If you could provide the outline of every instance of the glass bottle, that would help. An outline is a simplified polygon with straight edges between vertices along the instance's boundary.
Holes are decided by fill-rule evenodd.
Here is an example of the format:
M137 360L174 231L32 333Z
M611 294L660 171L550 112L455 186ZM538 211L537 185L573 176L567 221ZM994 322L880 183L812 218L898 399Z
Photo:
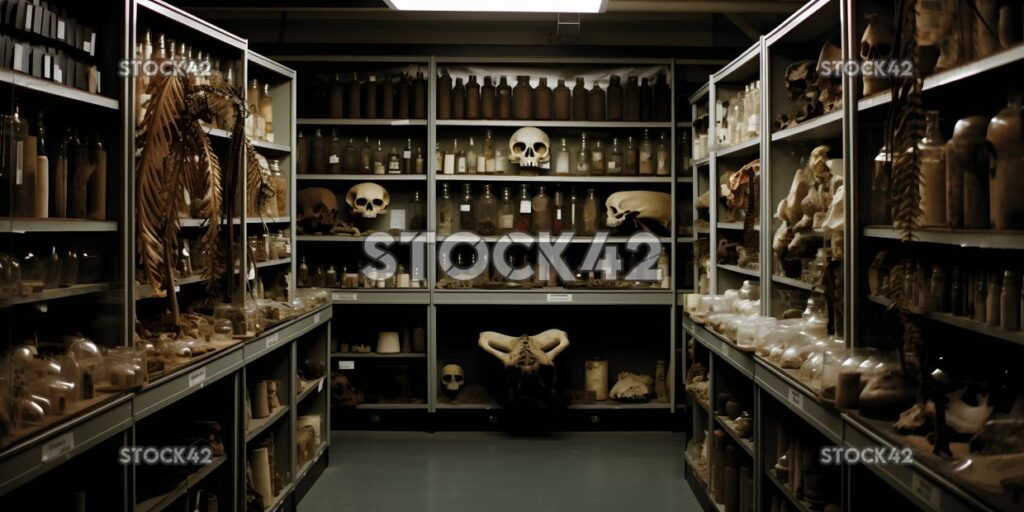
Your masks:
M45 139L46 139L46 130L42 111L39 111L37 124L38 128L36 151L36 174L34 188L34 207L33 216L37 218L48 218L50 215L49 199L50 195L50 171L49 162Z
M427 81L422 71L417 71L416 77L413 83L413 114L416 119L426 119L426 107L427 103L426 99L427 93Z
M669 146L667 141L665 132L660 132L659 139L657 146L655 163L656 162L655 170L656 175L661 176L667 176L671 174L670 157Z
M620 76L614 74L609 77L609 84L607 90L607 117L608 121L621 121L623 118L623 89Z
M1024 138L1022 134L1022 94L1017 81L1008 95L1008 104L990 119L986 132L986 137L993 161L989 175L989 203L991 223L996 230L1024 229L1024 203L1020 199L1021 190L1024 186L1024 159L1022 153ZM1013 17L1009 15L1002 18Z
M309 268L305 257L303 256L300 261L300 264L298 268L298 284L301 286L307 286L309 283Z
M586 198L582 204L581 227L580 234L584 236L594 236L598 228L598 202L593 188L588 188Z
M296 147L296 161L295 166L297 174L305 174L309 173L309 164L311 148L311 142L310 138L304 136L303 130L299 130L297 134Z
M562 138L560 146L556 155L555 154L554 174L566 175L570 174L570 154L566 138Z
M570 190L570 196L568 204L565 210L565 215L564 220L565 230L576 234L580 234L581 224L580 220L582 212L582 205L578 197L574 187Z
M932 271L930 286L930 298L928 306L928 311L944 312L948 312L948 301L946 293L947 288L946 273L944 269L938 265L934 265Z
M639 156L638 169L639 175L653 175L655 171L653 157L653 152L648 130L645 130L643 138L639 150Z
M329 167L329 159L328 155L329 147L329 140L324 138L321 129L317 128L314 134L311 145L311 150L312 158L310 162L311 166L310 170L314 173L322 173L327 171Z
M987 310L986 305L987 294L986 283L986 278L984 274L980 273L974 277L975 283L973 293L973 320L982 323L986 322L986 314Z
M640 121L647 122L653 121L654 113L653 115L654 101L653 91L648 77L642 77L639 89L640 109Z
M467 159L465 150L459 147L457 139L453 143L453 151L455 154L455 174L465 174L468 172Z
M271 172L271 178L274 186L276 207L276 212L273 216L277 217L289 215L290 207L288 194L289 192L289 185L288 180L281 171L279 161L275 159L269 161L269 168Z
M951 274L950 283L950 312L956 316L964 316L964 304L965 304L960 272L958 267L954 266Z
M491 130L487 130L483 146L484 167L482 170L478 168L478 172L482 172L488 174L492 174L496 173L496 163L495 144Z
M411 103L410 98L412 85L409 79L409 75L405 73L400 75L395 88L396 92L395 94L397 106L393 117L399 119L409 119L411 116Z
M569 89L566 85L564 79L559 79L556 86L553 90L552 97L553 109L552 118L555 120L569 120L571 117L571 93Z
M532 199L531 203L532 213L532 232L536 234L545 233L550 233L552 230L552 222L551 201L550 197L545 194L545 187L540 185L537 193Z
M596 140L590 153L591 162L590 169L590 175L605 175L605 160L604 149L600 139Z
M446 67L441 74L437 81L437 100L436 111L438 119L450 119L452 116L452 79Z
M363 117L369 119L378 119L378 97L379 85L376 75L370 74L365 84L364 93L364 100Z
M403 161L396 146L392 146L387 158L387 174L393 174L395 175L402 174Z
M364 174L373 174L373 155L368 136L364 138L364 142L360 149L360 162L361 172Z
M338 287L338 276L337 271L334 265L329 265L325 275L325 286L329 288L333 288Z
M1016 331L1020 329L1020 297L1021 291L1017 287L1016 277L1013 271L1007 269L1004 274L1000 303L1000 324L1003 329L1012 330Z
M494 120L496 103L496 91L491 76L485 76L483 85L480 90L480 103L481 117L486 120Z
M1001 312L1001 287L997 274L993 274L988 277L987 293L985 302L986 314L986 322L989 327L998 327L1001 322L1000 314Z
M622 175L637 175L639 154L634 142L633 137L628 136L623 159L623 168Z
M531 224L532 206L531 198L528 191L528 184L520 184L520 190L517 199L517 214L515 222L514 230L520 232L529 232Z
M414 167L414 173L420 175L425 174L426 167L424 155L422 146L417 146Z
M501 120L506 120L511 118L512 114L512 89L508 84L507 77L502 76L496 89L496 119Z
M475 75L469 75L465 90L466 98L465 118L474 120L481 118L481 110L480 97L481 88Z
M455 200L449 195L449 187L447 183L442 183L442 195L438 200L438 215L437 234L441 236L449 235L453 233L454 229L456 206Z
M606 121L606 98L605 91L600 87L599 83L595 82L593 88L590 90L588 102L589 118L592 121Z
M263 83L262 93L259 98L260 112L265 126L264 131L264 139L270 142L274 142L273 121L273 98L269 89L269 84Z
M341 159L343 151L343 146L341 141L338 137L336 129L331 131L332 133L328 148L328 170L330 174L342 174L342 166Z
M491 184L485 184L483 193L477 200L476 216L477 226L477 233L482 236L492 236L498 234L499 218L498 211L499 207L497 199L492 192Z
M471 184L465 183L463 186L463 197L459 204L459 230L464 231L473 231L477 229L477 224L473 207L476 202L472 194Z
M629 122L635 122L640 120L640 104L638 76L629 76L623 90L623 120Z
M540 120L550 120L552 117L552 89L548 86L546 77L540 77L538 85L533 92L533 100L534 106L533 115L533 119Z
M585 121L589 119L588 105L589 101L588 94L583 77L577 77L575 85L572 91L572 109L571 116L573 120Z
M590 158L589 151L587 147L586 132L581 133L580 145L578 147L576 154L576 175L586 176L590 174Z
M517 211L516 205L511 196L511 192L509 187L504 187L502 191L502 198L497 208L497 234L501 235L509 233L514 230Z
M891 184L892 160L888 145L883 145L874 159L874 167L871 182L871 190L870 223L877 225L891 225Z
M623 155L617 138L612 138L612 145L609 151L607 166L607 175L621 175L623 171Z
M415 173L415 169L413 147L410 139L407 139L407 143L402 153L402 158L401 173L406 174L411 174Z
M920 221L922 226L939 226L945 224L945 170L945 142L939 128L939 112L933 110L925 111L926 125L925 135L918 143L918 149L920 153L920 170L921 174L920 187L920 204L921 210Z
M452 119L465 119L466 95L466 88L461 77L455 80L455 84L452 90L452 98L451 96L452 108L451 115Z
M447 174L444 169L445 159L445 153L441 149L439 141L435 145L435 173L443 173Z
M249 116L247 116L245 122L246 134L253 138L262 139L256 134L264 132L265 126L262 122L262 115L259 108L260 100L260 89L258 79L254 79L249 82L249 86L246 92L246 100L249 111Z
M422 231L426 229L426 205L422 198L420 190L414 191L412 199L409 206L409 229L412 231Z
M513 118L517 120L527 120L531 119L534 113L534 103L533 90L530 84L529 76L523 75L517 76L517 85L512 89Z
M360 119L362 116L362 107L361 109L362 100L361 85L358 77L358 73L353 72L349 82L348 107L348 119Z
M453 140L453 150L450 152L445 152L443 159L443 170L444 174L455 174L455 158L456 160L455 150L457 147L457 140Z
M359 151L356 147L352 138L349 138L342 155L342 172L357 174L360 172Z
M474 138L470 137L467 151L466 152L466 160L467 172L470 174L476 174L478 171L478 154L475 147Z
M378 139L378 143L372 155L372 164L373 174L379 175L386 174L386 156L382 146L382 140Z

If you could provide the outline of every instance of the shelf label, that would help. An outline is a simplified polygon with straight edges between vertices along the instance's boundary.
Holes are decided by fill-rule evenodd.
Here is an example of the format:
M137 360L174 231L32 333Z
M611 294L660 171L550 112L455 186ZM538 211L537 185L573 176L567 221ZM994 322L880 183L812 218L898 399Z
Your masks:
M339 360L338 363L338 370L355 370L355 360Z
M404 230L406 227L406 211L403 209L392 209L390 213L390 229Z
M42 445L41 450L41 462L45 463L56 458L61 455L73 450L75 444L74 439L74 432L68 432Z
M279 335L278 333L274 333L266 338L266 346L268 349L275 345L279 342Z
M319 324L321 320L321 316L320 313L315 313L313 319L314 324Z
M340 301L349 302L353 302L357 301L357 293L342 293L336 292L332 294L332 300L337 302Z
M939 511L940 507L941 496L937 488L916 473L912 475L911 484L912 492L931 507L931 508Z
M406 119L401 119L403 120L396 120L391 122L390 125L393 126L405 126L410 125L410 120Z
M567 293L549 293L546 297L546 302L552 303L553 302L573 302L573 294Z
M326 379L322 376L319 380L317 387L317 391L318 393L322 392L325 380Z
M471 210L471 204L460 204L460 212L470 212Z
M794 389L790 388L788 391L788 399L790 403L794 405L797 409L803 410L803 401L804 397L800 392Z
M530 214L532 209L531 207L532 205L530 200L520 200L519 212L522 214Z
M206 379L206 368L201 368L190 373L188 377L188 387L191 388L197 386L202 386Z

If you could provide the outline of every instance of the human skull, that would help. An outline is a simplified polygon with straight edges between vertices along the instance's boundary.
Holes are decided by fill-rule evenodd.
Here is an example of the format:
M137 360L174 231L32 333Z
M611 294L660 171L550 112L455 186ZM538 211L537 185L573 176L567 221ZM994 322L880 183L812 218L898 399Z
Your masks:
M387 208L390 202L390 194L381 186L371 182L363 182L352 187L348 192L346 196L346 202L355 214L359 214L364 218L371 219L375 218L379 215L387 212Z
M334 192L325 188L313 187L299 190L297 197L299 213L297 224L302 228L303 232L310 233L318 232L329 233L335 223L335 217L338 211L338 202Z
M458 392L465 384L465 376L463 368L456 364L448 364L443 367L441 380L446 390L450 392Z
M818 74L816 68L816 62L811 60L801 60L793 63L788 66L785 74L786 86L790 100L796 100L802 97L810 90L815 89L818 82Z
M522 167L538 167L549 162L550 158L550 139L542 130L532 127L524 127L516 131L509 140L509 159L511 163L520 165Z
M628 216L635 215L637 219L648 219L656 221L662 225L665 229L669 229L671 220L671 196L665 192L643 191L620 191L612 194L607 198L606 203L607 214L606 225L612 228L622 225Z
M867 26L860 42L860 48L859 55L862 61L880 61L890 57L894 47L894 37L887 20L875 13L866 14ZM871 73L863 73L863 96L871 95L888 87L888 81Z

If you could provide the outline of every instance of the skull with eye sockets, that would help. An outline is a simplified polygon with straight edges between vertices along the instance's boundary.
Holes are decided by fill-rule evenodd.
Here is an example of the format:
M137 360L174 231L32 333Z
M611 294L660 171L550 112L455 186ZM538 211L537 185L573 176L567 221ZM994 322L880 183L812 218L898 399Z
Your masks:
M382 214L387 213L387 208L390 202L390 194L381 186L371 182L363 182L352 187L348 192L346 196L346 202L352 210L353 213L367 219L372 219Z
M539 167L550 162L550 140L547 134L538 128L530 127L525 127L516 131L509 140L509 161L522 167Z
M441 380L444 387L445 391L452 395L458 394L459 392L465 384L465 376L463 368L456 364L447 364L442 369L442 373Z

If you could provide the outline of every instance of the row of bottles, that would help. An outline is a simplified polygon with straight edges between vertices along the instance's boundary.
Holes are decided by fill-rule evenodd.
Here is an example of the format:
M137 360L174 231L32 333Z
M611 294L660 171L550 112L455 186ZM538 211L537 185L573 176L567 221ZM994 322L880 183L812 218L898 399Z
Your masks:
M1013 92L1008 105L989 120L983 116L968 116L957 121L951 138L947 141L941 133L938 111L926 111L926 133L917 145L920 161L920 225L926 227L1010 230L1024 228L1024 202L1020 201L1019 194L1024 187L1024 131L1022 124L1021 92ZM892 156L888 147L884 146L874 160L874 173L871 180L871 224L893 224L892 183Z
M972 4L948 1L936 2L916 0L916 28L915 35L917 47L925 48L924 54L930 57L922 59L921 66L926 76L933 70L949 69L976 59L980 59L1020 44L1022 40L1022 5L1018 2L998 2L989 0Z
M426 119L427 98L427 85L425 75L418 71L415 77L405 73L380 77L372 73L363 78L356 71L346 78L339 73L334 74L327 86L326 111L327 117L337 119Z
M564 232L572 232L582 236L593 236L600 227L601 207L593 188L587 189L585 196L578 196L574 187L567 197L557 184L551 196L547 194L546 186L541 185L532 197L526 184L520 184L517 196L513 196L511 188L506 186L501 191L500 197L496 196L491 184L485 184L481 193L477 198L470 183L464 184L460 197L455 197L448 184L444 182L438 202L437 234L442 236L458 232L474 232L482 236L494 236L515 232L560 234Z
M0 216L35 218L75 218L97 220L107 220L107 152L98 134L80 137L78 131L70 127L56 145L56 150L48 143L44 115L40 111L34 124L21 116L19 107L15 106L14 114L0 116L0 159Z
M544 174L557 175L596 176L617 175L667 176L671 174L671 150L665 132L660 133L657 143L652 142L649 131L645 130L639 143L630 135L623 142L614 137L606 143L600 139L588 136L585 132L581 133L578 143L570 147L567 138L562 138L556 147L548 148L550 154L540 168L521 168L512 164L504 145L496 145L492 133L488 129L481 148L471 136L466 143L460 143L459 139L453 139L450 145L444 149L439 142L436 148L436 166L439 174L513 174L541 170Z
M52 246L49 251L39 254L29 251L21 257L0 253L0 290L4 297L17 296L29 296L42 292L47 289L62 288L95 282L100 278L101 262L97 254L83 251L76 247L65 249Z
M306 258L302 256L298 268L298 285L304 287L349 288L404 289L426 288L422 270L417 268L410 273L403 264L399 264L395 273L390 276L372 269L366 273L360 272L364 264L360 261L355 266L327 264L316 264L311 267Z
M386 150L382 139L372 141L368 135L358 142L353 138L349 138L345 141L339 138L336 130L332 130L330 137L325 137L320 129L316 129L312 137L307 137L301 129L298 133L296 155L297 174L424 174L426 169L422 145L413 146L412 139L407 139L403 148L391 144Z
M626 281L624 277L626 272L620 271L616 272L609 260L598 263L599 270L575 272L572 281L563 281L550 264L544 272L538 261L533 261L525 254L515 254L510 252L505 255L505 262L510 269L517 269L529 267L532 271L529 276L521 279L514 279L502 273L492 264L485 266L482 272L467 280L448 275L450 269L464 269L474 267L477 263L477 253L473 250L466 250L459 248L450 253L438 252L438 288L463 288L467 287L492 289L503 288L572 288L617 289L627 288L638 289L667 289L672 287L668 252L662 252L657 259L654 281ZM621 253L622 260L622 268L630 269L641 263L637 257L628 253ZM616 274L615 279L611 278L612 273Z
M495 86L491 76L484 76L482 86L475 75L469 75L465 84L462 77L453 79L446 68L437 80L437 119L459 119L620 121L669 121L671 113L671 92L667 77L663 72L652 78L647 77L629 76L623 86L620 75L611 75L605 91L596 80L588 91L583 77L577 77L575 86L570 90L563 79L559 79L554 90L549 86L547 77L538 77L536 86L531 85L531 76L519 75L515 87L509 85L507 77L501 76Z
M730 100L716 100L716 116L715 127L716 143L720 146L728 146L741 143L759 136L760 132L760 113L761 103L760 80L756 80L745 86L743 91L737 92Z
M269 83L261 83L256 79L252 79L248 86L246 98L249 114L245 119L245 134L252 139L260 140L272 143L275 142L273 130L273 97L271 93Z

